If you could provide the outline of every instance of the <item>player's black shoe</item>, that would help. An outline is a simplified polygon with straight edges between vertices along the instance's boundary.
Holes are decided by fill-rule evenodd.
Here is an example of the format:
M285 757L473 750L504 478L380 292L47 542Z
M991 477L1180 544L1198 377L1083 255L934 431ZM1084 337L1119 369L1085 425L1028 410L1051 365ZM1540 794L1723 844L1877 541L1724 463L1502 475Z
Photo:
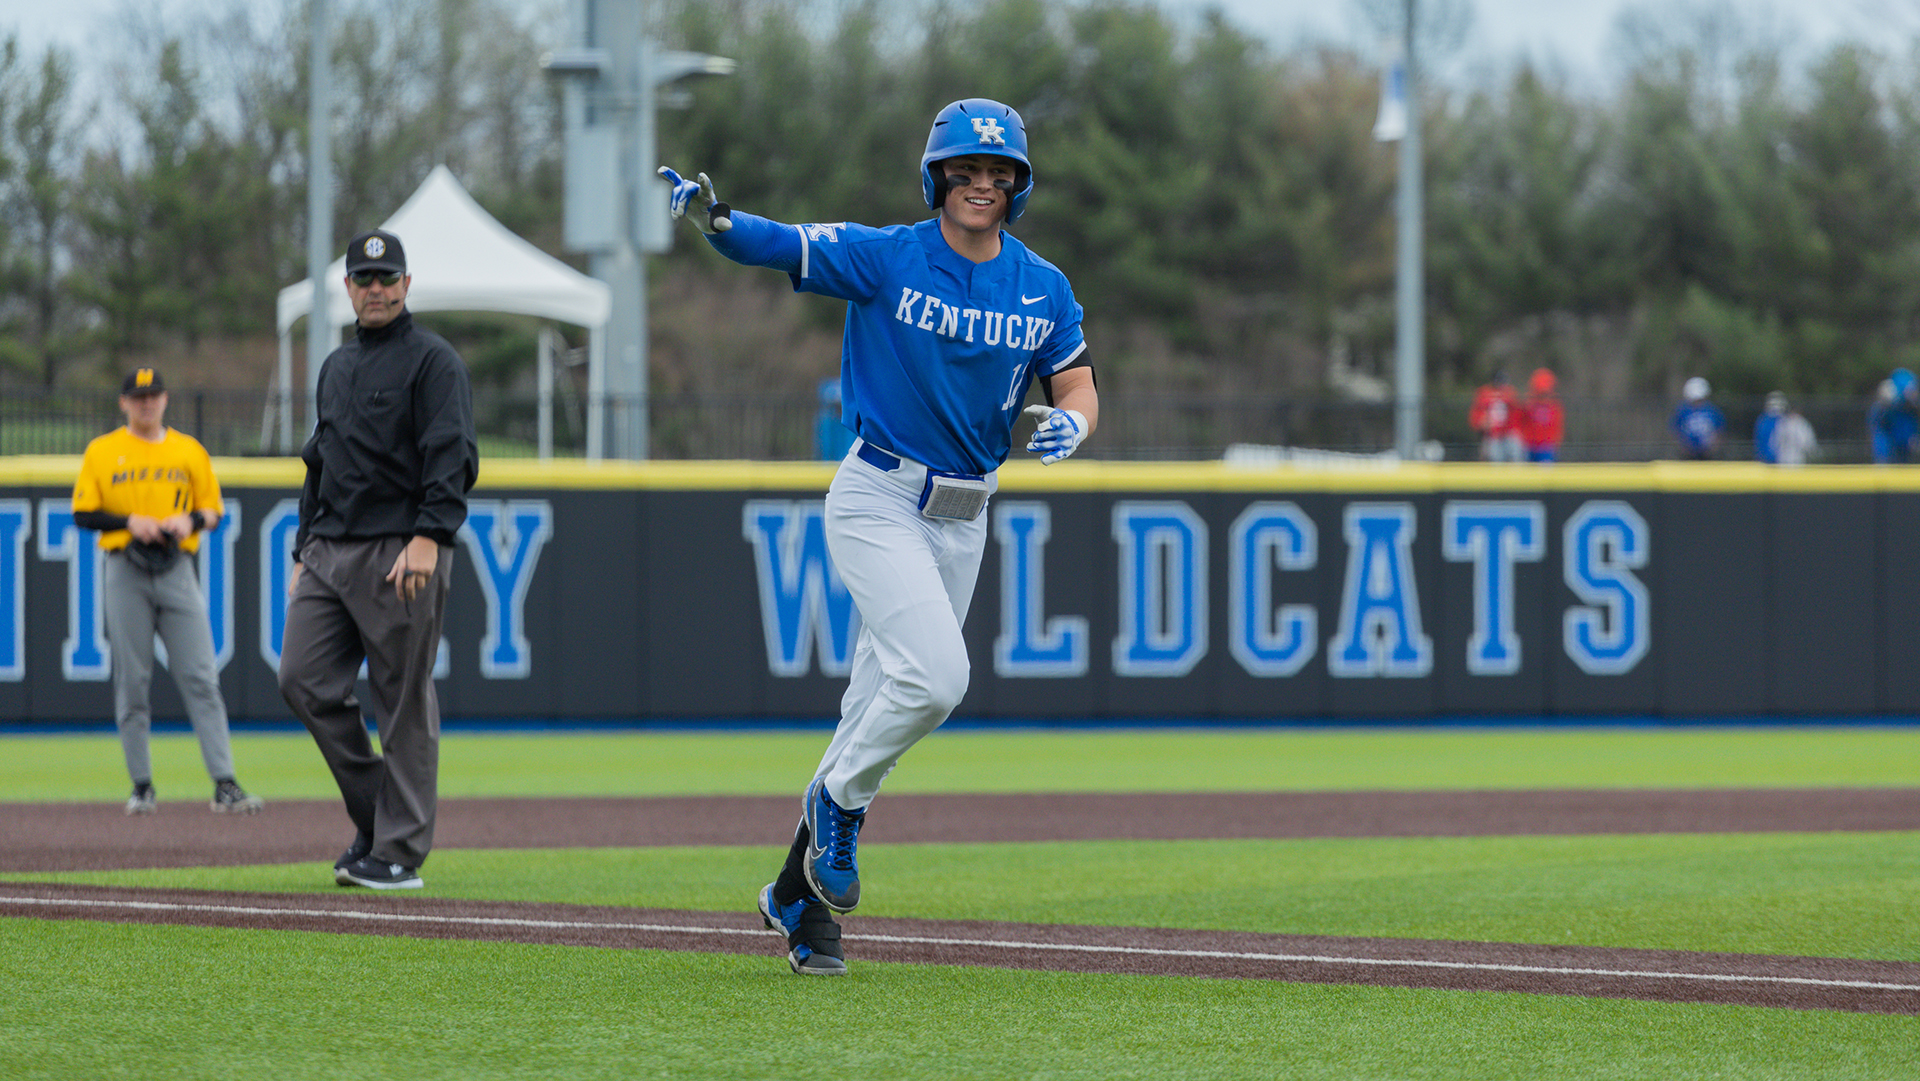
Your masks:
M790 949L788 960L792 972L803 975L846 975L848 971L840 941L841 929L825 905L813 897L802 898L789 905L781 906L774 899L774 884L770 883L760 892L758 906L767 928L786 937Z
M370 853L373 842L372 834L359 832L349 847L336 860L333 866L338 871L364 858Z
M392 863L367 856L335 871L335 882L344 886L361 886L376 889L422 889L424 884L414 868Z
M155 789L151 783L141 783L135 785L125 805L125 815L151 815L157 812L157 798Z
M264 799L247 793L233 778L217 781L210 805L211 810L216 813L247 814L256 814L264 808Z
M804 863L805 876L817 897L836 913L851 912L858 904L860 892L857 852L858 835L864 822L865 810L849 811L838 806L825 789L823 780L816 780L808 788L802 812L810 835Z

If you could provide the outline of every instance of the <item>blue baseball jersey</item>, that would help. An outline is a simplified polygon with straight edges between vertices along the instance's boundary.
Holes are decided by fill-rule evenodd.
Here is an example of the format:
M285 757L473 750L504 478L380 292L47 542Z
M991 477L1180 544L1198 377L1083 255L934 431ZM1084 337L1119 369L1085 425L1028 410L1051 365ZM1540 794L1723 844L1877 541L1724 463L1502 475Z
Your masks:
M708 239L730 259L788 270L796 289L847 300L841 379L843 423L870 443L946 472L984 474L998 468L1010 451L1012 426L1034 377L1055 375L1083 354L1082 311L1063 272L1004 232L998 257L978 265L954 252L942 236L937 219L882 229L848 223L782 226L735 211L735 229ZM786 236L766 232L767 226L793 230L800 243L796 253Z
M1676 410L1671 423L1672 428L1686 447L1694 451L1703 451L1710 448L1723 429L1725 424L1723 414L1713 403L1703 401L1695 403L1682 403Z

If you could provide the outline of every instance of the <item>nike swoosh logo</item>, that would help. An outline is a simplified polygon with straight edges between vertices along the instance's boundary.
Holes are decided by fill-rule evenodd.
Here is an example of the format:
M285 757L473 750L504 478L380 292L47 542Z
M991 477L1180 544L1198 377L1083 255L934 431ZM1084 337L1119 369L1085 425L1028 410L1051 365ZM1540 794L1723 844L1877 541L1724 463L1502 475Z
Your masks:
M1020 299L1023 305L1030 305L1047 298L1045 294L1038 297L1028 298L1023 294Z
M809 835L807 844L808 858L816 861L822 858L826 852L825 848L818 843L818 833L814 828L815 824L809 808L808 813L804 813L802 820L808 829Z

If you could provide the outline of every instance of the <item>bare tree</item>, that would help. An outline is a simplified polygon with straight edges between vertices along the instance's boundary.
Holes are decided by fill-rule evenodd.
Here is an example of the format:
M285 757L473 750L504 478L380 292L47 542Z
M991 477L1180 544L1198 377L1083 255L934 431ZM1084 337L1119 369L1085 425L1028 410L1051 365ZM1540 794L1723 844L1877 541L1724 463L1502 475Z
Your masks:
M51 45L42 56L34 76L25 79L12 111L10 129L6 134L13 166L4 202L6 216L14 225L20 248L14 264L28 308L23 346L43 385L52 386L56 379L58 358L66 352L59 335L66 307L59 259L62 232L69 226L71 172L78 155L80 131L72 114L73 61L65 52Z

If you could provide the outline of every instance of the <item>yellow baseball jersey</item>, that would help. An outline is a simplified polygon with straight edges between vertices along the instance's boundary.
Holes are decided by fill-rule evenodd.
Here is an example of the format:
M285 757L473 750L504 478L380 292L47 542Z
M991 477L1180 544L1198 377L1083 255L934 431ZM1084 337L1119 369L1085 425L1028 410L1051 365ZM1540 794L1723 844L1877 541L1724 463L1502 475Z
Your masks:
M168 428L161 442L147 442L123 427L89 442L72 497L72 509L77 513L97 510L120 516L140 514L158 518L200 510L224 513L224 506L208 453L196 439ZM128 529L101 533L99 547L109 551L124 548L132 539ZM197 532L179 542L183 552L197 552L200 536Z

